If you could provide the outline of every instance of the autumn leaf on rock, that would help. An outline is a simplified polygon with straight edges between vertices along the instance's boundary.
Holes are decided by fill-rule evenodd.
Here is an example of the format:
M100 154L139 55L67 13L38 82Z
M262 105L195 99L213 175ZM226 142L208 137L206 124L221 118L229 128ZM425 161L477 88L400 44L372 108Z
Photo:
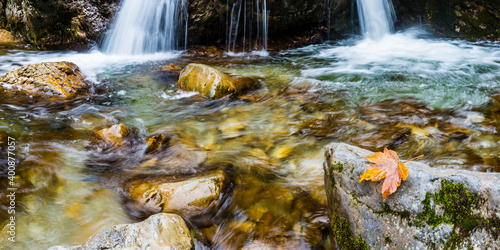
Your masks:
M378 181L385 178L382 188L382 194L384 201L387 196L395 192L400 185L402 180L406 180L408 176L408 170L404 163L415 159L423 156L423 155L404 162L400 162L397 154L395 151L385 148L383 154L382 152L378 152L368 156L366 158L369 162L373 163L360 177L358 182L362 182L363 180Z

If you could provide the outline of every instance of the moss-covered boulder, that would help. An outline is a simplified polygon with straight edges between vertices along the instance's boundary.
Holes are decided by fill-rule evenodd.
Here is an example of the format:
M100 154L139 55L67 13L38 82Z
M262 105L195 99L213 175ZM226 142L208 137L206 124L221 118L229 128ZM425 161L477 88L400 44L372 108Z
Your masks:
M192 63L185 67L181 72L177 86L179 90L190 91L195 91L211 99L218 99L229 95L233 93L240 93L255 86L255 81L235 81L228 75L216 69L206 65Z
M431 168L427 165L416 162L407 163L409 174L408 180L403 182L396 192L383 201L381 191L382 182L358 182L359 176L371 165L364 157L374 153L360 148L341 143L332 143L325 148L326 159L324 163L325 179L333 236L341 249L395 249L456 248L493 249L500 244L499 232L500 224L500 175L496 173L481 173L462 170L443 170Z
M217 170L200 176L189 178L189 177L178 179L169 178L164 176L136 180L128 184L128 191L133 200L143 208L149 212L154 213L163 212L179 214L187 218L200 215L211 211L219 206L222 190L226 177L225 172L221 170Z
M85 80L85 76L81 72L76 64L68 62L45 62L47 63L32 64L24 66L20 68L14 69L6 73L0 80L5 84L0 85L0 90L14 94L21 94L30 96L47 98L51 100L64 99L68 99L76 97L80 94L85 92L90 88L90 84Z

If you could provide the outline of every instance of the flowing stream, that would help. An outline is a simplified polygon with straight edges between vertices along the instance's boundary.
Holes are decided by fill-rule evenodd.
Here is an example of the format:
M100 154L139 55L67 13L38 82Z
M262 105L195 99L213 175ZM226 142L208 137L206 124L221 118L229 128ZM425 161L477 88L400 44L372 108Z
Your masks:
M139 221L101 176L86 166L89 155L86 146L90 143L92 131L99 127L122 123L146 136L157 131L166 131L194 144L208 153L208 162L231 164L233 168L233 189L223 206L224 214L210 227L192 227L197 248L237 249L257 241L279 244L290 249L302 248L331 249L334 244L328 234L328 219L323 180L323 147L330 142L345 142L373 150L380 150L387 146L397 150L403 160L424 153L421 161L437 168L467 169L486 172L499 172L500 118L490 113L489 98L500 90L500 45L496 43L436 39L418 28L391 34L389 29L381 33L365 26L366 37L357 37L333 43L325 43L263 56L254 53L227 54L218 58L207 59L182 56L172 37L165 38L165 32L180 28L161 26L157 42L147 43L139 38L124 38L123 44L114 46L115 33L108 37L105 53L95 50L83 53L40 51L8 47L0 47L0 74L23 65L47 61L70 61L76 63L94 85L93 94L60 103L23 102L0 97L0 129L17 139L20 164L15 177L19 186L17 200L17 242L13 244L0 237L0 249L42 249L57 245L78 245L94 234L120 223ZM261 88L235 100L203 100L192 93L175 90L177 79L160 70L168 64L185 65L195 62L208 64L230 74L252 77L260 82ZM151 8L151 1L127 1L121 13L133 8ZM164 1L158 11L178 12L180 1ZM2 193L0 220L7 221L5 193ZM122 20L119 15L115 30L119 30L121 22L133 22L139 33L141 20ZM0 193L7 189L7 179L1 178ZM368 0L357 6L367 6ZM3 226L2 235L8 230Z

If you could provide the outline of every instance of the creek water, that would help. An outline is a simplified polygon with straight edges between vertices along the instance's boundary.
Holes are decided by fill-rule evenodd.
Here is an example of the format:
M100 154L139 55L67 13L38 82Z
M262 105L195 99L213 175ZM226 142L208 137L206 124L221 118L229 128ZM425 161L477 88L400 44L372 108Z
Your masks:
M125 209L119 196L101 181L101 175L86 167L91 131L100 126L121 123L137 129L144 136L159 130L167 131L196 144L209 155L208 162L232 164L234 171L234 188L224 206L224 216L210 228L193 227L197 248L210 247L224 249L238 248L257 240L301 248L327 248L333 246L327 230L328 221L323 180L323 146L330 142L346 142L374 150L392 147L404 158L425 154L421 161L440 168L453 168L500 172L500 159L497 152L500 147L500 120L488 107L489 98L500 90L500 44L494 43L436 39L417 29L375 39L356 37L334 43L326 43L267 55L247 53L226 55L215 59L193 58L175 51L142 56L119 56L103 54L97 50L83 53L69 52L50 52L7 47L0 49L0 74L26 64L48 61L70 61L76 63L94 85L93 93L70 101L53 103L29 102L0 98L0 130L16 138L19 161L16 179L19 190L17 198L17 243L11 243L5 238L6 226L2 230L0 245L6 249L41 249L56 245L80 245L90 236L116 224L133 222L137 220L130 211ZM230 74L248 76L258 80L262 87L241 98L211 101L198 98L195 94L175 90L177 79L162 72L161 68L171 63L183 66L193 62L205 63ZM2 194L1 221L7 222L4 192ZM2 192L7 189L7 179L1 176Z

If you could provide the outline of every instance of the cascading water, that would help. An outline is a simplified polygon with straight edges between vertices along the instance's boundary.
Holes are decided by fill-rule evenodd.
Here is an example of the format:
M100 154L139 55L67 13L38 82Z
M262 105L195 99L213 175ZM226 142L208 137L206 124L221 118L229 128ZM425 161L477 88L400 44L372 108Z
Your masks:
M253 1L241 0L237 0L232 6L227 2L227 7L228 11L226 16L227 20L226 29L226 42L228 51L235 51L239 35L241 38L243 52L247 46L264 50L267 50L268 37L269 13L267 7L266 0L257 0ZM254 41L254 44L247 44L247 40Z
M186 1L180 0L124 0L121 9L118 14L112 31L105 39L103 47L105 53L109 54L132 55L148 54L173 50L179 48L179 39L184 31L184 46L186 46L187 34L187 5Z
M391 34L394 30L394 22L396 17L393 5L391 0L357 0L357 5L360 24L361 29L361 33L367 37L373 39L379 39L388 34Z

